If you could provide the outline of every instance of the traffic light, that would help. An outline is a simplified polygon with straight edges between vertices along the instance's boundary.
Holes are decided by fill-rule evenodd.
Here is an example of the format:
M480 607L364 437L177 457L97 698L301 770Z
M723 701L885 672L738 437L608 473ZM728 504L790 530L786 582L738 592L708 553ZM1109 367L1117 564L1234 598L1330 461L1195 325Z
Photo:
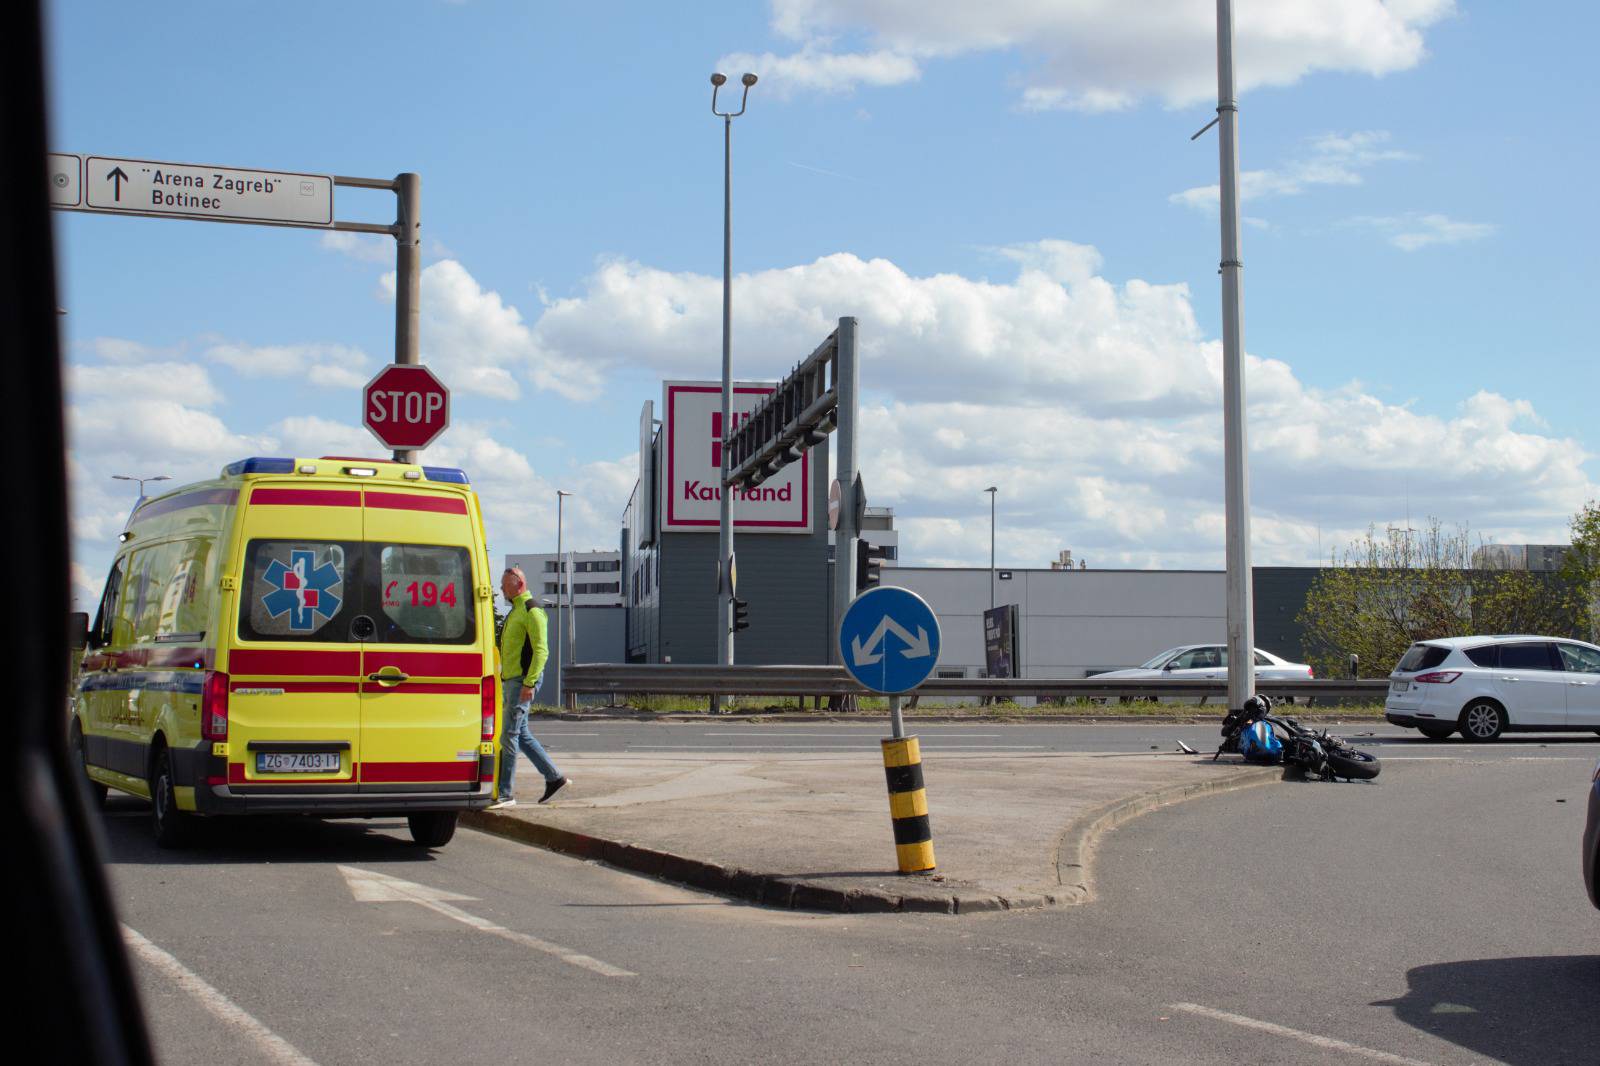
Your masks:
M864 539L857 539L856 544L856 590L857 594L880 585L882 563L889 557L891 549L884 546L874 546Z
M749 627L749 602L736 598L732 598L733 616L732 631L736 632L741 631Z

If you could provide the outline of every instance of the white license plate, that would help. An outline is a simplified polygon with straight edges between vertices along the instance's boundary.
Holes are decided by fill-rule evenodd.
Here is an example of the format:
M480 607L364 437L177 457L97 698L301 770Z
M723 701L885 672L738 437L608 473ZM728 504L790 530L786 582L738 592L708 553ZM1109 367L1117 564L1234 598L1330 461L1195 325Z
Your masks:
M1409 682L1405 681L1397 681L1392 683L1391 692L1400 693L1407 691L1410 686Z
M257 753L256 772L266 774L302 774L338 772L341 768L341 755L337 752L311 752L307 753Z

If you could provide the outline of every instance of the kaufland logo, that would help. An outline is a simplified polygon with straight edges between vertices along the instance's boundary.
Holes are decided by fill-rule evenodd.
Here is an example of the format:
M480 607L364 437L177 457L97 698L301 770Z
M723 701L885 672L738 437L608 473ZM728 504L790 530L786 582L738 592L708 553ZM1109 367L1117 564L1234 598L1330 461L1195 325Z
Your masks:
M771 392L771 386L746 383L733 385L731 419L722 416L720 382L670 381L664 383L663 470L662 482L662 530L714 532L718 527L725 438L744 423L753 409ZM730 489L729 499L735 506L734 525L746 531L807 533L811 524L811 505L807 479L810 456L785 469L758 488Z
M793 483L789 482L777 487L757 487L749 489L735 489L732 499L736 501L787 502L793 500ZM721 501L720 487L697 480L685 479L683 483L683 494L686 499L713 502Z

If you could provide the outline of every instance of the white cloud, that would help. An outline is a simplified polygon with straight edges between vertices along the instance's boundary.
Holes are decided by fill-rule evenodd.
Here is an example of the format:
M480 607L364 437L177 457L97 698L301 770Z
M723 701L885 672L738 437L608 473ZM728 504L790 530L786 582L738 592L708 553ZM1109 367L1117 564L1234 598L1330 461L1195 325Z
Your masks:
M908 561L972 563L987 557L987 484L999 485L1001 562L1041 566L1064 547L1096 566L1218 566L1222 547L1221 344L1201 331L1185 286L1107 277L1097 249L1068 241L1044 240L992 250L1011 275L1001 279L909 274L891 261L841 254L735 278L735 373L754 380L779 377L850 313L861 321L862 466L873 502L895 506ZM1498 536L1561 539L1570 513L1600 490L1587 475L1582 445L1551 433L1525 399L1488 392L1460 396L1457 409L1430 413L1382 399L1356 382L1331 391L1305 386L1284 360L1251 356L1248 365L1255 543L1259 562L1306 563L1369 526L1430 514ZM529 373L528 359L570 386L659 376L714 377L719 361L721 279L615 260L600 264L576 294L550 302L531 323L452 261L431 266L438 328L457 345L481 344L495 353L484 366L507 375ZM183 481L213 475L222 462L248 454L380 454L361 427L310 417L284 418L257 435L243 433L208 408L220 405L204 366L78 367L70 379L75 538L108 545L132 497L109 473L169 473ZM467 468L482 498L495 553L547 547L555 540L555 489L568 489L566 540L581 547L610 547L637 467L632 456L550 468L532 457L557 453L506 424L462 420L428 454L430 463ZM187 403L168 397L172 381L182 381Z
M799 52L789 55L736 53L724 56L718 62L718 69L731 72L732 79L747 71L759 72L763 91L785 99L801 92L848 93L862 86L892 86L917 80L922 72L915 58L890 51L844 54L831 53L813 43L808 43ZM737 109L738 99L737 94L731 98L719 96L718 105L722 110ZM740 93L742 89L725 87L724 92Z
M1185 286L1105 279L1094 248L1054 239L996 250L1019 267L1015 278L1001 282L949 275L911 276L889 261L834 254L811 263L735 277L735 374L756 379L779 377L849 313L860 319L863 465L873 501L895 505L909 560L970 562L987 557L986 485L1003 485L1000 548L1013 565L1041 565L1066 546L1095 565L1217 566L1221 558L1221 344L1201 333ZM1549 435L1527 401L1486 393L1465 397L1452 415L1424 414L1380 399L1356 384L1332 391L1308 388L1281 359L1249 358L1249 385L1258 561L1307 563L1324 547L1401 516L1406 481L1412 509L1485 530L1536 528L1557 539L1575 507L1600 491L1583 470L1588 457L1577 442ZM579 295L553 302L531 328L540 346L562 358L602 351L607 369L638 368L659 376L715 377L720 329L720 279L612 261L601 265Z
M1456 244L1484 239L1495 233L1498 227L1492 224L1463 222L1438 213L1413 213L1402 216L1381 217L1363 216L1351 220L1352 224L1373 228L1385 234L1388 242L1401 250L1410 252L1436 245Z
M599 378L591 366L591 353L578 353L567 359L553 358L540 346L516 307L505 302L498 293L484 288L457 260L445 259L426 267L421 274L421 358L453 389L510 400L520 397L517 370L538 387L572 398L591 396L599 389ZM395 273L385 273L380 282L390 300L395 296Z
M1413 154L1387 147L1390 137L1388 131L1359 131L1347 134L1326 134L1310 140L1305 156L1272 169L1242 171L1240 178L1240 198L1245 201L1274 197L1299 195L1314 186L1357 185L1364 181L1363 172L1381 162L1415 159ZM1220 201L1219 185L1211 184L1188 189L1170 196L1168 201L1185 206L1215 212Z
M204 408L220 403L221 394L213 385L205 368L197 364L176 362L156 362L137 365L94 366L73 364L66 367L66 391L69 397L101 397L119 400L169 399Z
M319 244L325 249L336 252L360 262L383 264L393 264L396 257L394 238L381 235L341 231L322 233Z
M1115 111L1152 97L1176 107L1215 97L1215 8L1197 0L1145 0L1133 5L1095 0L989 0L981 5L959 0L773 0L772 28L800 44L798 51L786 56L725 56L731 69L753 69L780 93L846 90L861 85L895 85L914 80L928 60L999 51L1016 53L1023 65L1021 107L1031 110ZM1426 55L1423 30L1455 12L1453 0L1241 0L1235 11L1235 51L1240 89L1288 85L1321 70L1380 76L1416 66ZM859 51L836 48L840 35L864 42Z
M135 364L173 358L178 353L173 349L156 347L128 339L112 337L96 337L76 346L81 350L106 362L122 364Z
M313 385L332 388L362 388L371 376L369 357L360 349L340 344L249 345L234 343L220 343L211 345L204 353L208 359L228 366L244 377L303 378Z

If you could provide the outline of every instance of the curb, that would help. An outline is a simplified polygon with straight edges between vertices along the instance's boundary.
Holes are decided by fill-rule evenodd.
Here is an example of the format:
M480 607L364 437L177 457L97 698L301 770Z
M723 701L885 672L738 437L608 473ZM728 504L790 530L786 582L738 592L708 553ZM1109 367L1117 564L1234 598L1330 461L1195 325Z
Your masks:
M1165 788L1114 802L1082 816L1063 833L1055 853L1059 891L1009 897L993 893L968 894L928 890L928 881L909 880L921 891L904 893L870 888L843 888L793 877L731 867L591 835L501 813L482 811L463 814L462 825L526 844L762 906L840 913L933 913L955 915L1078 905L1095 899L1089 866L1096 844L1107 832L1149 811L1207 795L1221 794L1282 778L1279 768L1264 768L1240 772L1223 779Z
M1091 863L1100 839L1112 830L1147 813L1192 799L1223 794L1282 780L1282 767L1264 767L1240 771L1228 777L1164 788L1113 802L1081 817L1062 834L1056 853L1057 878L1063 890L1056 902L1065 905L1077 905L1095 900Z

